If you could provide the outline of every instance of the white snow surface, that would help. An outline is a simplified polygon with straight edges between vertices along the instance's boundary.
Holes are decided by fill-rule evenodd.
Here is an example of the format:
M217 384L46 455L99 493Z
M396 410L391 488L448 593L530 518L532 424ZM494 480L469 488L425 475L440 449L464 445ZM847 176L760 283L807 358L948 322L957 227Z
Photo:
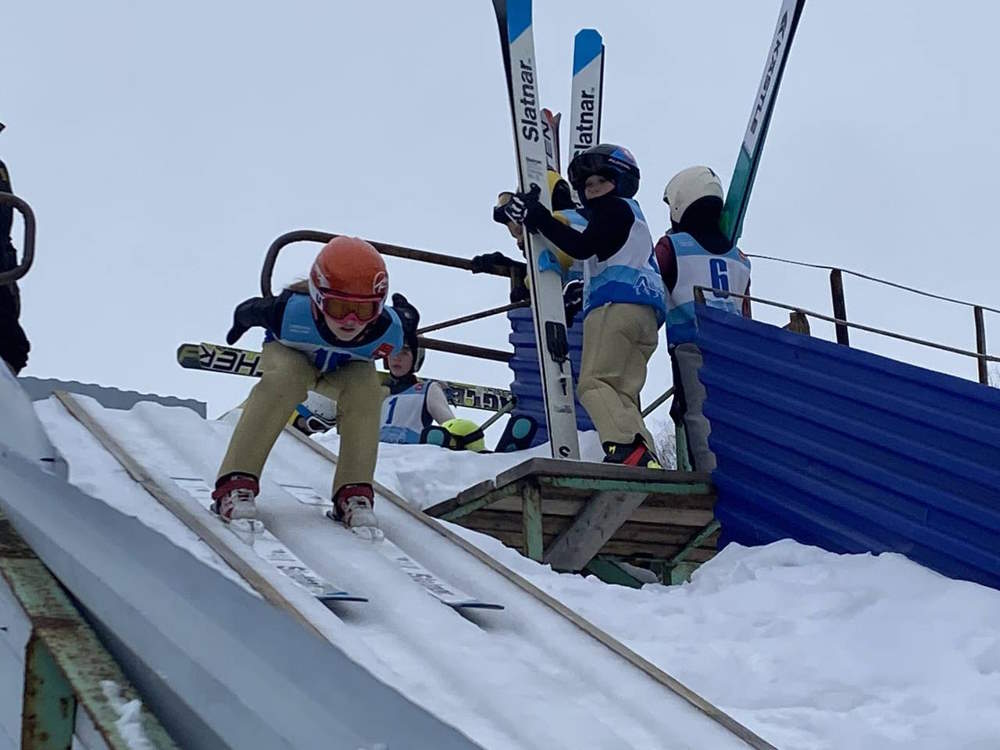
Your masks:
M878 748L992 750L1000 745L1000 591L945 578L898 555L837 555L786 540L756 549L730 545L681 586L647 585L638 590L604 584L596 579L556 573L485 536L452 525L463 536L618 639L778 747L786 749ZM464 590L506 604L508 609L464 618L429 597L387 562L276 486L275 481L304 482L328 493L332 467L285 435L281 437L264 472L261 512L268 526L319 572L373 600L351 611L337 645L378 676L488 748L701 748L744 747L671 695L473 559L383 500L375 508L389 537L419 561ZM167 472L192 472L211 480L229 438L231 423L205 422L188 410L141 403L128 412L104 410L88 399L87 408L141 460ZM211 566L233 576L224 563L132 481L57 403L44 401L37 409L54 443L68 459L74 484L137 516ZM424 446L382 445L376 478L420 508L432 505L535 454L477 455ZM585 457L598 454L596 437L580 435ZM323 436L322 442L336 452L337 436Z
M119 685L113 681L106 680L101 682L102 691L109 702L119 716L115 723L120 735L130 750L153 750L153 746L148 739L142 727L141 718L142 703L137 698L127 702L121 695L121 690Z

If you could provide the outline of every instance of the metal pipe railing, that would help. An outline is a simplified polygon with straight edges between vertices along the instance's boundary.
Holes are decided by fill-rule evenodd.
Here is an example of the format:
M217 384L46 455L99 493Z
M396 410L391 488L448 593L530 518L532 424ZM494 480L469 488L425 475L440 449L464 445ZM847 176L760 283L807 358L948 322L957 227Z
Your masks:
M424 334L469 322L482 319L507 312L516 309L527 307L531 304L527 301L522 301L508 304L503 306L492 308L479 312L457 318L452 319L418 329L418 334Z
M314 242L323 244L340 235L316 230L296 230L281 235L273 241L267 251L261 273L261 291L264 297L274 296L271 286L274 267L279 254L285 246L298 242ZM473 272L473 265L470 259L369 240L366 240L384 255L449 267ZM518 269L508 266L497 264L476 272L509 278L513 277Z
M838 343L849 346L849 339L844 291L843 275L846 274L911 293L946 302L973 308L978 359L978 379L981 384L989 385L988 357L983 359L986 354L986 340L984 311L1000 314L1000 309L929 292L885 279L847 269L759 254L749 254L747 257L774 261L794 265L830 271L830 283L834 317L842 322L835 325Z
M706 304L705 293L710 292L723 296L733 297L779 308L802 314L832 323L888 337L977 359L984 366L987 361L1000 362L1000 357L993 356L980 351L974 352L950 346L913 337L887 330L852 322L783 303L754 296L740 294L726 290L696 285L694 289L696 302L700 304Z
M472 345L427 338L420 335L418 339L418 345L428 350L438 351L500 362L507 364L513 356L512 352Z
M0 273L0 285L12 283L23 277L30 269L33 263L35 253L36 221L33 211L28 203L12 193L0 192L0 205L10 205L21 214L24 225L24 231L22 247L22 262L14 268Z

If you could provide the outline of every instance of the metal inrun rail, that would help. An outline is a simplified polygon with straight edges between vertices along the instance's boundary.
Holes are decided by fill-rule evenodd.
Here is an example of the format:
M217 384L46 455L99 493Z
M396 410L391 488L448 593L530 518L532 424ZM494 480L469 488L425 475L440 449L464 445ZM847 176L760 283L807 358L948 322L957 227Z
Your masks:
M109 654L58 582L0 513L0 573L31 623L31 633L26 650L21 745L25 750L48 750L73 746L79 710L85 712L94 728L111 750L128 750L133 746L122 734L117 723L121 717L105 688L118 691L116 698L129 702L140 697L119 666ZM150 745L157 750L172 750L177 747L154 715L143 705L140 716L142 730Z

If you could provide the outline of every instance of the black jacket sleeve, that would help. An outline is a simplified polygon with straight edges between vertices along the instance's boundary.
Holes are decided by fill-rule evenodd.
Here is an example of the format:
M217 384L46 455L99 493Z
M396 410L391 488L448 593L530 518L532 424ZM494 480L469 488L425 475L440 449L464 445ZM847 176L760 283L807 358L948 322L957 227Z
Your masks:
M612 256L624 246L635 220L632 210L624 200L615 196L609 195L590 201L587 208L588 224L584 232L578 232L554 218L543 206L531 211L526 222L530 229L536 229L569 256L581 260L595 256L602 261Z
M226 338L228 344L233 345L248 330L253 327L263 327L276 334L280 333L285 307L292 294L290 290L286 290L276 297L256 297L248 299L238 305L234 312L233 324Z

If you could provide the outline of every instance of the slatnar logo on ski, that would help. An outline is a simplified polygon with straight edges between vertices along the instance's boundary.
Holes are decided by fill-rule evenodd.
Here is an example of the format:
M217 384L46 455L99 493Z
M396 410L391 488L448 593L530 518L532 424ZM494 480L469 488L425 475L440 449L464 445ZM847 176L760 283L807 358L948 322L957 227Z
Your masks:
M519 101L521 108L520 122L522 135L525 139L535 142L539 139L538 118L536 85L533 60L530 58L520 60L521 97Z
M589 90L581 90L579 121L574 124L574 142L572 148L573 156L580 152L595 145L596 95L593 88Z

